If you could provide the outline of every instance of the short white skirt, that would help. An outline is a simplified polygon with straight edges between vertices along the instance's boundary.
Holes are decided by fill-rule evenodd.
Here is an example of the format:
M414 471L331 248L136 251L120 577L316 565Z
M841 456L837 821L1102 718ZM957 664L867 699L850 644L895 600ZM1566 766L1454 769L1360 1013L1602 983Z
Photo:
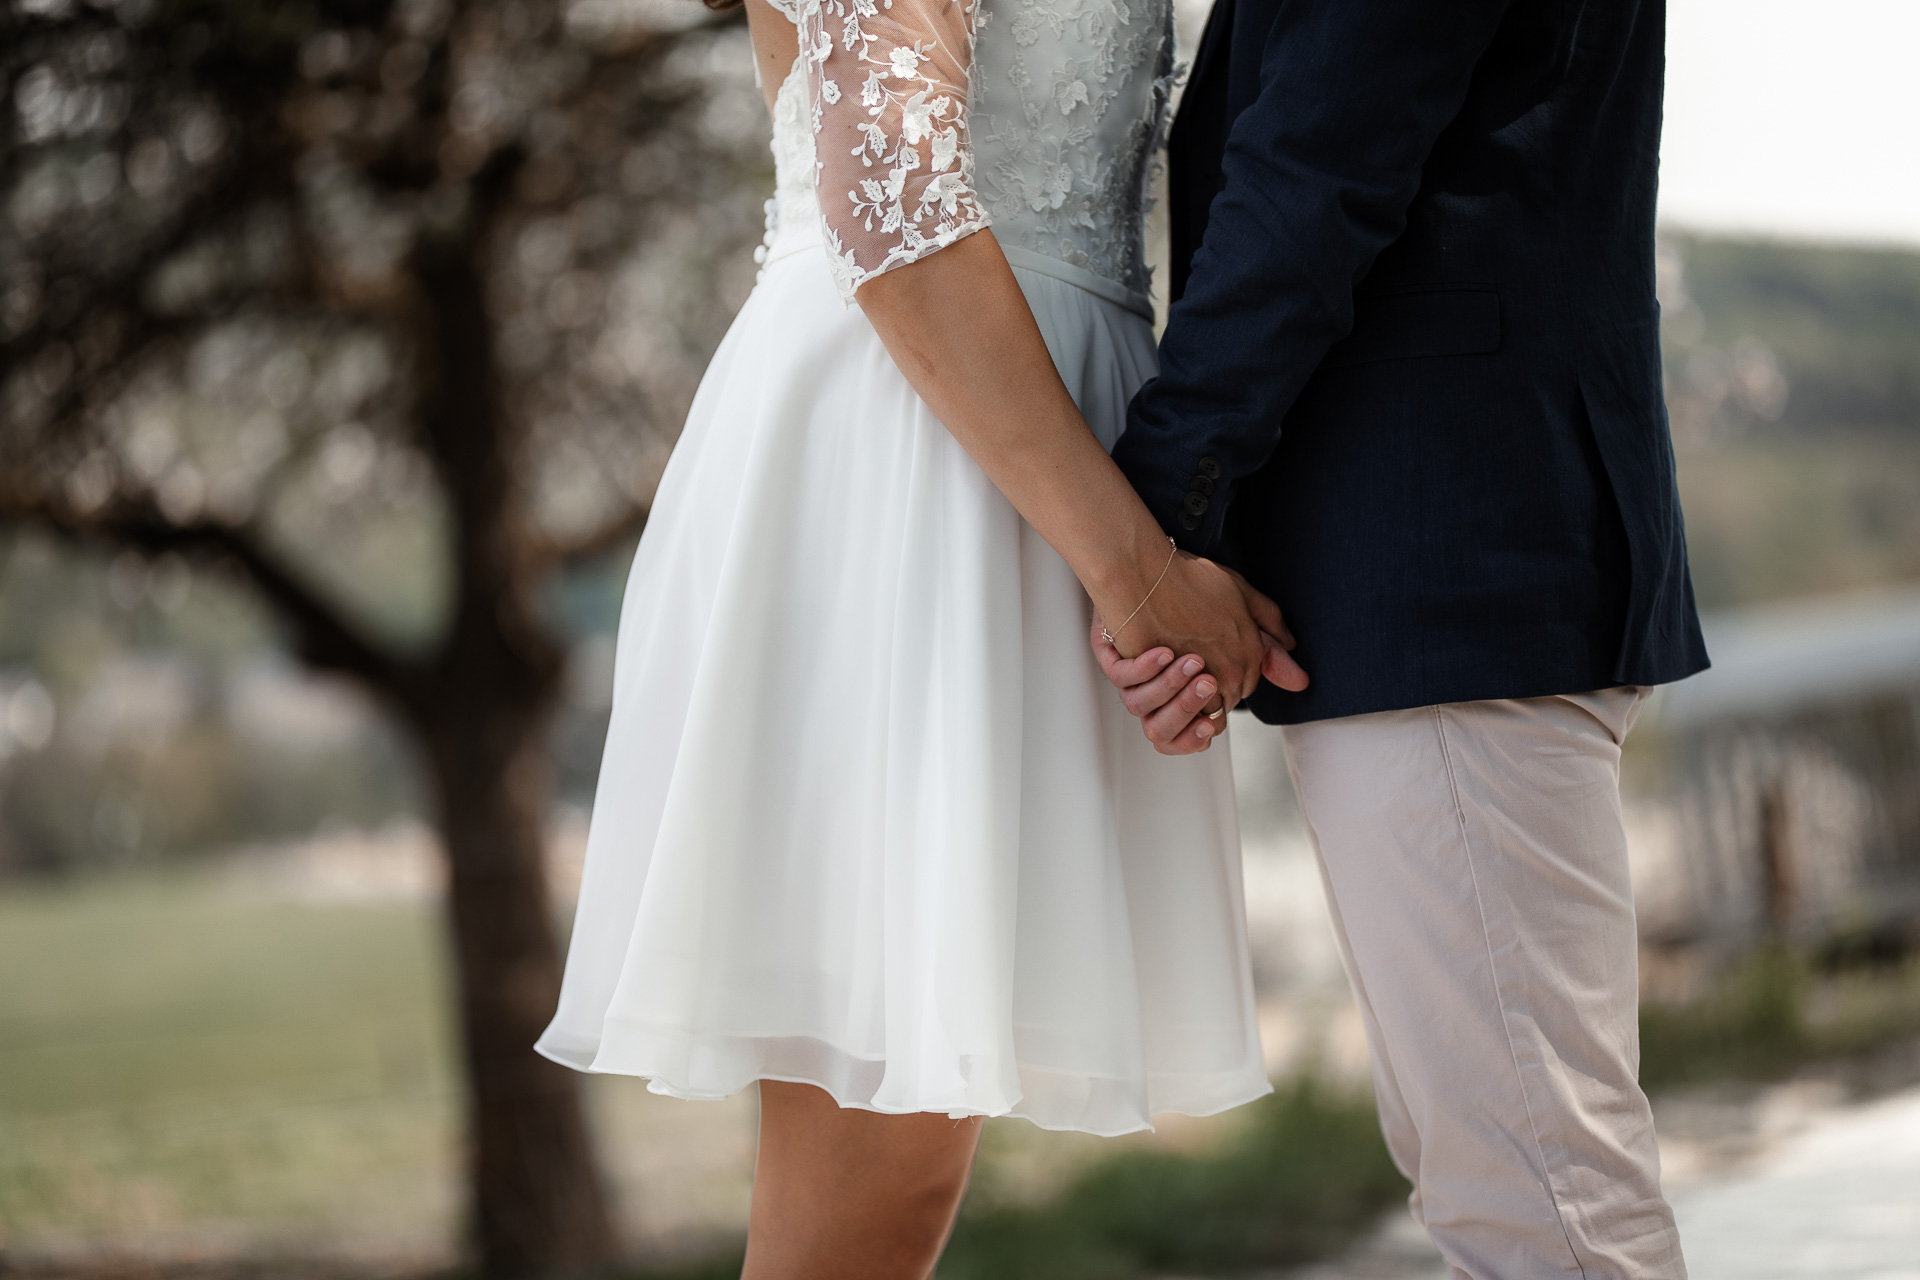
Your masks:
M1194 758L1159 757L1101 676L1086 643L1091 606L1066 564L1024 522L905 382L859 308L843 306L817 243L779 244L703 379L633 563L619 630L613 707L559 1009L538 1050L579 1070L646 1076L656 1093L718 1099L763 1078L817 1084L844 1105L880 1111L1022 1116L1044 1127L1113 1135L1149 1127L1154 1113L1211 1114L1268 1093L1257 1036L1227 741ZM1015 268L1067 387L1109 448L1124 425L1127 401L1156 366L1149 320L1057 273Z

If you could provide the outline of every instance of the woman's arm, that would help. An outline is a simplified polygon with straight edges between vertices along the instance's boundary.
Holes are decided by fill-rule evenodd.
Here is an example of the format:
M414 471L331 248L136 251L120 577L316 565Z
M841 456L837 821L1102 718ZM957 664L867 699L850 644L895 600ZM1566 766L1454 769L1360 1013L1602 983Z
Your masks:
M1278 646L1264 643L1261 634L1286 635L1277 607L1212 562L1181 554L1168 566L1169 540L1087 425L1060 379L1018 283L991 232L981 230L931 255L873 278L859 288L856 299L908 381L1007 498L1073 569L1104 618L1115 624L1148 601L1119 637L1118 648L1130 657L1157 646L1201 656L1229 706L1250 694L1265 664L1282 687L1305 688L1305 675Z
M974 0L898 0L862 19L855 8L835 4L847 23L831 30L824 8L808 9L796 43L794 25L762 0L746 0L759 73L769 100L798 52L809 67L824 227L840 274L908 380L1017 509L1068 560L1103 616L1117 624L1152 594L1118 639L1126 653L1137 656L1162 644L1174 654L1199 654L1230 705L1252 690L1265 656L1270 678L1287 687L1305 687L1305 677L1284 653L1260 635L1286 635L1277 608L1211 563L1181 557L1169 564L1167 539L1089 429L1056 372L1023 294L971 195L964 105ZM892 215L876 220L875 183L892 191ZM896 67L894 50L916 51Z

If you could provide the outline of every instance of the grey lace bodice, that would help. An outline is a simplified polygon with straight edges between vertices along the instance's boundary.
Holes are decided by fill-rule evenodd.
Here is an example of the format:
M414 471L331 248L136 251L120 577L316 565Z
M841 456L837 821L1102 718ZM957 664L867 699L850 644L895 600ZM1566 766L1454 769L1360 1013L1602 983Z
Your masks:
M770 236L804 218L818 223L844 297L871 278L990 225L1011 260L1077 280L1141 310L1149 288L1142 243L1148 172L1157 146L1172 77L1172 0L775 0L799 28L801 55L777 97L773 146L778 174Z

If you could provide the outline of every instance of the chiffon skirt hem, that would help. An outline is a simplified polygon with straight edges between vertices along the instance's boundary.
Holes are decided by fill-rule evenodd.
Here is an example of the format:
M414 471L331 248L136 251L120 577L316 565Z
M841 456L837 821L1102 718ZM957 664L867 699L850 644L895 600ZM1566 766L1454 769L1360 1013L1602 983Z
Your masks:
M839 1106L889 1114L943 1112L953 1117L1009 1115L1027 1119L1043 1129L1115 1136L1152 1129L1149 1116L1171 1114L1200 1117L1217 1114L1267 1095L1273 1090L1264 1077L1239 1069L1213 1074L1155 1076L1145 1081L1146 1102L1139 1101L1140 1080L1116 1078L1099 1079L1020 1062L1018 1099L982 1098L970 1095L885 1100L882 1093L886 1065L808 1037L718 1037L609 1023L599 1044L561 1045L543 1039L539 1050L553 1061L586 1072L644 1077L651 1093L692 1101L721 1101L765 1080L814 1085L829 1094Z

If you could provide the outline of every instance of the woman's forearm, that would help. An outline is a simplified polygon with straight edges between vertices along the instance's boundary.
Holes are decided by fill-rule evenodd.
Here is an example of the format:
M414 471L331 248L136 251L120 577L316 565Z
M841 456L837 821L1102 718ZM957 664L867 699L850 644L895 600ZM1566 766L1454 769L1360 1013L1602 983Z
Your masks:
M981 231L915 263L878 276L861 287L857 300L901 370L922 398L1019 512L1068 563L1105 616L1122 618L1144 596L1168 557L1167 538L1087 425L1056 371L1023 293L991 233Z
M896 363L921 397L1013 505L1073 569L1107 623L1121 628L1116 647L1129 656L1158 644L1203 657L1228 705L1249 693L1258 680L1265 649L1253 610L1270 614L1272 635L1285 630L1273 606L1209 561L1172 557L1169 540L1086 423L1061 381L1018 283L991 233L984 230L909 265L870 279L856 297Z

